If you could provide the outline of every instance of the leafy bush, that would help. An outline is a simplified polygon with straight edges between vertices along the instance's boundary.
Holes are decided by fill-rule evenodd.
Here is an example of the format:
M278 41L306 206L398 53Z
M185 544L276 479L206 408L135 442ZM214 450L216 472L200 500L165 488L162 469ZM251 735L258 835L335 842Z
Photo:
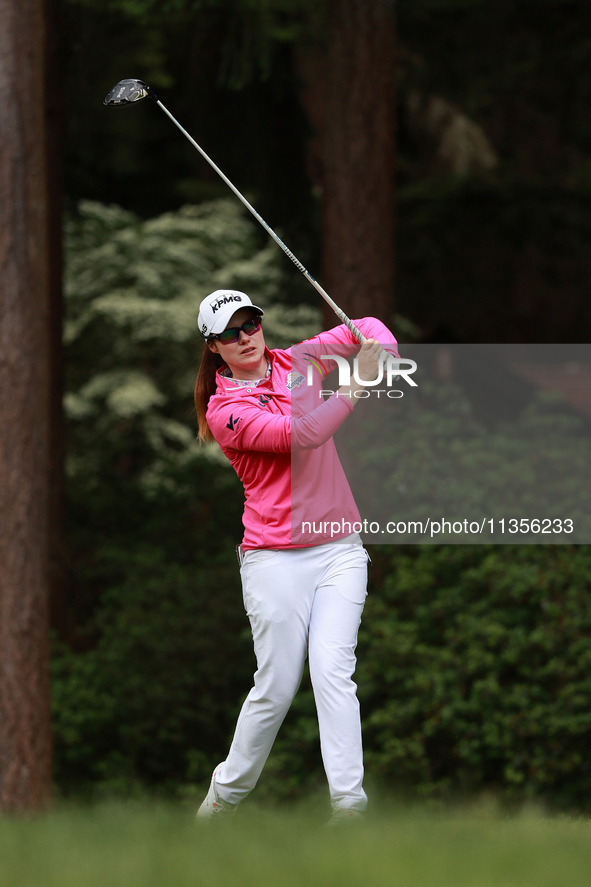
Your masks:
M362 637L362 655L359 679L366 716L365 734L369 750L367 763L374 774L400 785L413 785L423 794L478 791L488 787L510 796L543 797L559 804L591 808L591 772L587 752L591 727L591 596L591 553L588 547L547 546L466 547L441 547L402 551L392 561L380 593L370 597Z
M79 654L59 647L54 658L54 727L56 738L56 777L63 790L80 790L101 782L103 791L129 791L135 787L158 786L161 790L192 781L206 781L213 758L230 739L242 690L246 692L252 668L252 654L244 630L245 625L237 572L230 563L213 562L200 566L172 559L164 546L142 551L136 546L125 564L125 578L102 593L100 609L92 627L99 633L95 647ZM121 560L121 551L114 552L115 560Z

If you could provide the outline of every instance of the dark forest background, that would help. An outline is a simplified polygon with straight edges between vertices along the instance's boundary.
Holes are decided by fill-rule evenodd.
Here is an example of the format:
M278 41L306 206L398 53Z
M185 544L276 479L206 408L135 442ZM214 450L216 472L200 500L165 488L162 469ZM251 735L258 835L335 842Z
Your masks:
M48 210L48 298L46 356L52 386L46 395L48 461L45 468L51 628L53 792L70 796L154 792L198 796L226 749L254 664L233 549L241 534L241 486L214 447L197 447L191 388L198 361L197 305L217 285L245 289L269 306L267 336L271 346L284 346L335 322L318 303L319 298L152 101L113 110L101 102L118 79L144 79L350 316L376 315L404 342L589 342L591 265L591 8L581 0L205 0L56 0L41 6L46 32L29 34L46 48L44 86ZM585 546L373 546L370 593L360 637L358 672L369 782L415 797L453 798L491 790L509 802L534 798L565 809L591 807L591 772L586 751L591 733L591 555ZM313 697L305 680L257 790L260 798L294 798L323 784ZM30 788L27 776L0 779L0 798L7 807L31 804L47 790ZM0 771L12 773L12 758L39 759L34 742L0 741ZM4 654L4 715L15 736L44 729L15 715ZM23 601L18 583L6 582L3 632ZM8 429L14 403L8 396L0 420ZM11 550L35 543L18 539Z

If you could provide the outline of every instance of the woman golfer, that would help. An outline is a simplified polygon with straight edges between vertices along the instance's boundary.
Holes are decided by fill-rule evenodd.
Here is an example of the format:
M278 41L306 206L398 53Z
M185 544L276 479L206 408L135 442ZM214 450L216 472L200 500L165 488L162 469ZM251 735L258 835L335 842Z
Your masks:
M358 629L366 595L367 553L353 527L360 519L331 437L352 411L364 386L355 380L326 399L321 389L322 356L359 345L345 325L329 330L291 350L267 350L260 319L264 312L244 293L220 289L202 300L198 322L206 343L196 383L195 398L201 440L216 440L240 477L245 489L244 538L238 550L245 608L250 621L257 664L253 686L242 707L228 756L214 770L209 790L196 816L202 819L230 815L256 785L279 729L300 684L307 655L318 717L322 757L328 781L333 812L331 823L360 816L368 801L364 791L360 715L353 676ZM357 353L358 379L376 380L383 344L396 355L395 340L385 326L371 317L354 322L368 340ZM297 394L303 405L295 416L295 402ZM295 366L297 349L301 366Z

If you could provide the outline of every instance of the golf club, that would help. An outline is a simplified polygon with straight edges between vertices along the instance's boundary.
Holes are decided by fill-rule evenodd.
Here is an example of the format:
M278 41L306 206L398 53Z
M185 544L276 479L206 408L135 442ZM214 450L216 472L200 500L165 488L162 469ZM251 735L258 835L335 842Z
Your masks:
M360 343L364 343L366 338L283 242L256 210L183 127L157 97L153 90L143 81L135 79L126 79L121 81L107 94L103 105L116 106L134 103L149 97L153 99L223 180L281 248L332 309L340 320L346 325Z

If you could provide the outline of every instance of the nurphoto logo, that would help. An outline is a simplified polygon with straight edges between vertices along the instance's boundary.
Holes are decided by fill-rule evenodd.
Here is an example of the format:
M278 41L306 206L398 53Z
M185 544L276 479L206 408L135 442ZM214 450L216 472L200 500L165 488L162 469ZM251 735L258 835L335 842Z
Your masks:
M372 392L365 389L370 388L375 389L374 393L379 397L382 393L391 398L401 398L405 392L393 388L394 383L402 379L411 387L418 387L416 382L411 377L417 368L417 363L411 359L399 358L390 355L385 359L380 357L377 377L373 380L360 379L357 356L353 360L353 378L357 384L365 387L355 392L355 397L370 397ZM338 383L339 387L351 385L351 368L348 360L344 356L331 354L322 354L318 360L334 360L338 366ZM312 387L314 368L318 369L321 375L329 373L327 368L308 354L307 385ZM320 397L339 393L325 389L320 392ZM386 388L376 388L385 381Z

